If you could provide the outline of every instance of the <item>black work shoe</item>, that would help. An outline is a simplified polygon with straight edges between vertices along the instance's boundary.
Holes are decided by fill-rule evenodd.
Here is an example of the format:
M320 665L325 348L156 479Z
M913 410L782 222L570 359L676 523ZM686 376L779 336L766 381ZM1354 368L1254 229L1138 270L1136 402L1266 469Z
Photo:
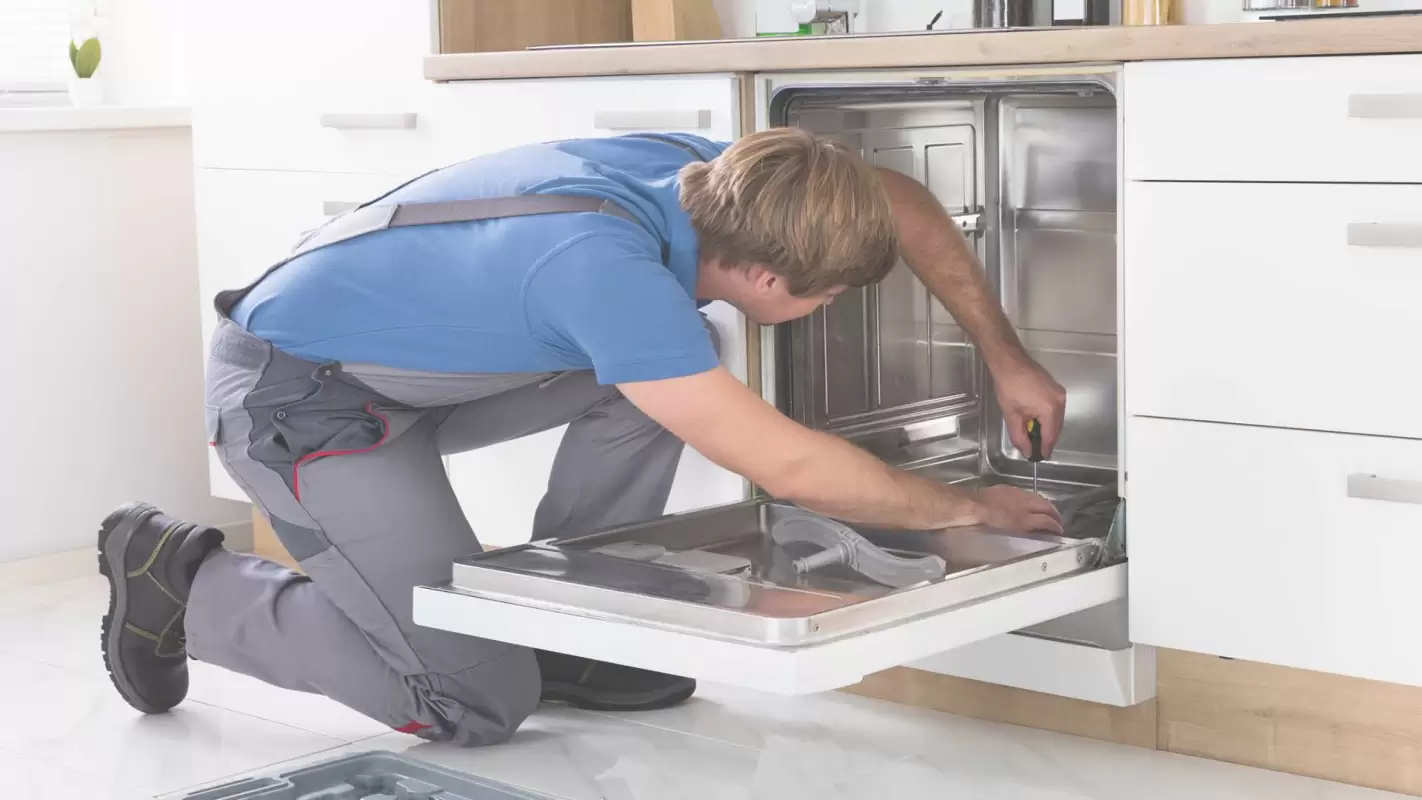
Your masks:
M116 688L128 703L143 713L164 713L183 701L189 688L185 644L184 615L191 586L203 558L223 542L223 534L216 529L180 522L143 503L130 503L111 513L102 523L98 538L100 571L110 582L110 607L102 622L102 642L105 665Z
M660 709L682 703L696 691L696 680L573 656L537 650L535 652L542 679L542 701L549 704L566 705L597 711L636 711Z

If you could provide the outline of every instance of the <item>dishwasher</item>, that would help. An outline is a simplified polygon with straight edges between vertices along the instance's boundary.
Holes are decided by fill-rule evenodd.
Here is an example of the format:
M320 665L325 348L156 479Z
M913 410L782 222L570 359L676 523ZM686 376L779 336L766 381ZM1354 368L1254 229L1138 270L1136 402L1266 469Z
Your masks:
M787 695L846 687L879 670L903 665L1117 705L1140 703L1154 694L1153 652L1130 644L1127 634L1125 513L1120 490L1118 167L1117 69L1105 68L925 74L859 72L756 76L757 127L794 125L843 142L875 165L909 174L927 186L969 238L1027 350L1068 390L1066 424L1051 459L1039 465L1040 489L1064 513L1065 535L1013 534L979 527L936 531L892 531L845 525L765 496L566 539L532 542L457 559L449 583L416 588L415 622L431 627ZM1030 487L1032 465L1011 443L983 361L960 327L902 262L883 282L844 294L808 318L760 329L752 347L753 385L785 414L810 427L842 436L895 466L968 489L1002 483Z

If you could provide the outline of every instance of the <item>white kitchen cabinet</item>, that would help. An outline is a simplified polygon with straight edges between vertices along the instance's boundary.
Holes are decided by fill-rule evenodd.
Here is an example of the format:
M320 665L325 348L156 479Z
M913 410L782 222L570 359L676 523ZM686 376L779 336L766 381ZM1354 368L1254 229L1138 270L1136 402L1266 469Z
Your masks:
M244 287L291 251L301 233L320 225L328 216L353 204L371 199L400 181L391 176L213 169L199 169L195 176L195 194L203 348L204 358L218 317L211 302L219 291ZM248 498L219 465L215 454L209 454L213 495L247 502Z
M1295 182L1422 182L1422 61L1422 53L1341 57L1261 58L1127 63L1124 113L1126 178L1132 180L1270 181ZM1238 219L1200 208L1195 218L1203 225L1229 224Z
M643 131L686 132L721 141L732 141L740 130L738 81L734 75L698 75L694 76L600 77L536 80L475 81L440 84L432 87L430 123L435 132L435 156L442 164L534 141L616 135Z
M298 3L258 0L238 5L205 2L188 4L195 163L200 167L213 167L401 174L433 167L426 100L431 85L422 76L422 60L431 50L431 3L372 0L304 0Z
M1126 401L1130 414L1422 438L1422 416L1408 412L1406 398L1422 398L1422 370L1418 370L1416 298L1422 291L1422 185L1134 183L1126 189L1125 281Z
M1133 642L1397 683L1422 685L1422 643L1413 634L1422 591L1413 569L1422 561L1422 441L1180 421L1135 418L1129 421L1130 632Z
M566 425L542 433L448 457L450 481L473 529L485 547L501 547L530 541L534 515L545 491L552 464ZM740 501L748 495L748 486L742 477L719 467L689 446L682 454L666 513L676 513ZM745 319L733 308L720 302L704 309L720 335L722 363L737 377L745 381L747 344Z

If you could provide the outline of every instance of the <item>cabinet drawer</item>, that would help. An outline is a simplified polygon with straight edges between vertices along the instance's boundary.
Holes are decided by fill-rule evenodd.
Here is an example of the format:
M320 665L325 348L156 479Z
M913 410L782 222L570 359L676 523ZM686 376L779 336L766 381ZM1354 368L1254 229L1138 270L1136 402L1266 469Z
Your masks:
M399 183L399 178L387 176L201 169L195 174L195 197L203 355L204 362L217 317L211 301L219 291L245 286L290 252L301 233L319 225L329 215L341 211L349 204L368 200ZM248 499L210 453L210 475L213 495L243 501Z
M1422 55L1400 55L1132 63L1125 66L1124 129L1126 177L1135 180L1170 180L1422 182L1422 69Z
M1410 413L1400 399L1422 397L1422 370L1418 370L1416 298L1422 290L1422 186L1127 183L1124 245L1125 401L1130 414L1422 438L1422 415Z
M1422 441L1135 418L1127 422L1130 629L1133 642L1385 681L1422 685L1422 648L1413 634L1422 591L1414 570L1422 560Z
M739 96L737 80L731 74L685 77L611 77L528 80L455 82L433 86L432 114L438 158L447 162L535 141L617 135L639 131L689 132L714 140L731 141L739 129Z

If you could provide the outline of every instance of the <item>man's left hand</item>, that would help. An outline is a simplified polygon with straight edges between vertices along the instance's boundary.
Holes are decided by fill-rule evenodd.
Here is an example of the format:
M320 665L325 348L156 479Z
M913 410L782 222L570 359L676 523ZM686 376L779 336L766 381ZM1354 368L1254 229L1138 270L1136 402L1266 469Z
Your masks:
M1050 457L1059 437L1064 418L1067 392L1037 363L1024 354L991 370L997 396L1012 443L1024 454L1032 452L1027 430L1028 420L1037 419L1041 425L1043 457Z

